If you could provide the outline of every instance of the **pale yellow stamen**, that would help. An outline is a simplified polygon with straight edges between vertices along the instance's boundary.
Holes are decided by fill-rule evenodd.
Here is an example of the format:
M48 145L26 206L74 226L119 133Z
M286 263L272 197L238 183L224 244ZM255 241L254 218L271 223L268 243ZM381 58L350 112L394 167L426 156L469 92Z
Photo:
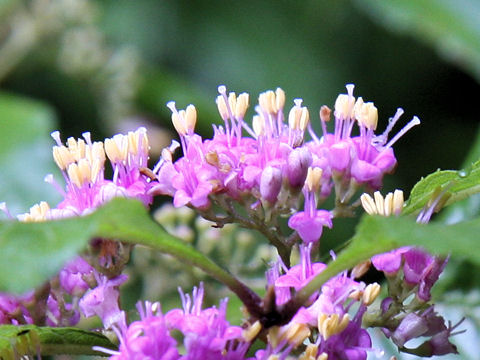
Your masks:
M20 215L19 216L20 221L27 222L39 222L46 221L48 213L50 210L49 204L43 201L31 207L29 213L27 213Z
M354 111L355 117L360 124L371 130L375 130L377 126L378 118L378 111L372 102L364 103L362 98L360 96L354 106Z
M368 260L359 264L358 264L353 268L351 273L352 277L357 279L364 275L369 269L372 261Z
M264 118L258 115L254 115L256 116L253 116L252 125L254 131L257 136L263 136L265 133L265 123Z
M249 94L247 93L243 93L238 96L235 108L234 109L234 113L236 118L239 119L243 119L249 105Z
M247 329L243 330L242 335L243 339L247 342L250 342L255 339L257 335L258 335L262 328L262 327L261 323L257 320L250 326Z
M318 351L318 346L314 344L308 344L305 350L298 359L299 360L316 360L317 355Z
M337 98L335 104L335 115L337 118L346 119L352 119L354 114L354 111L355 99L353 96L345 94L340 94Z
M376 191L374 194L375 204L378 214L383 215L381 216L386 216L385 214L384 199L379 191Z
M323 171L321 168L317 167L313 168L309 166L307 173L307 178L306 176L305 184L307 185L307 189L310 191L316 192L320 188Z
M360 196L362 205L366 212L370 215L379 215L384 216L399 215L403 208L404 203L403 192L400 190L395 190L394 194L388 193L384 199L378 191L374 193L374 199L369 195L365 193Z
M268 90L268 91L261 93L259 96L258 102L261 108L265 111L270 114L275 114L277 113L276 104L276 98L275 94L272 90Z
M328 360L328 354L324 352L318 356L316 360Z
M218 95L216 99L216 102L219 113L223 120L226 121L229 117L228 109L227 108L224 97L223 95Z
M304 342L303 341L311 334L309 328L307 324L295 323L296 324L291 324L281 327L275 326L269 329L269 332L267 336L269 342L274 348L283 341L287 341L289 344L293 345L293 349Z
M59 168L63 171L72 163L75 161L75 160L69 151L65 146L54 146L53 149L53 156L54 160Z
M118 134L109 139L105 139L105 151L108 157L112 163L117 163L121 162L125 163L127 161L128 151L128 137L122 134Z
M187 106L185 113L185 122L188 133L193 133L194 131L197 119L197 111L194 105L191 104Z
M275 92L276 98L276 106L277 112L282 110L284 108L285 100L285 93L282 88L277 88Z
M290 110L288 120L290 129L295 130L305 131L308 125L309 121L309 113L307 108L300 106L301 102L299 102Z
M379 284L377 283L372 283L367 286L364 291L362 299L363 303L367 306L371 305L378 296L380 293L381 288Z
M331 336L339 333L343 331L347 326L349 322L349 314L344 314L341 318L337 313L328 315L324 313L320 313L318 317L318 328L319 332L323 337L326 340Z

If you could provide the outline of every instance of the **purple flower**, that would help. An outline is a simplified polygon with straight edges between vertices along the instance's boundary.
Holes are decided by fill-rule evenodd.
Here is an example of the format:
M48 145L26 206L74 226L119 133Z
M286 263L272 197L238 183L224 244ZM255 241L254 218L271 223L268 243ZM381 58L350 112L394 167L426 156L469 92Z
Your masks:
M94 271L92 267L81 257L77 257L73 260L69 261L59 273L59 279L61 287L69 294L76 296L80 296L84 294L89 288L88 284L84 281L83 276L90 274Z
M118 352L111 352L105 349L101 349L102 351L113 354L110 360L175 360L180 358L176 345L176 340L171 336L164 317L160 309L160 304L157 303L153 304L146 302L144 311L141 303L137 303L137 308L140 314L140 320L132 323L127 329L120 333L120 346Z
M108 279L105 275L96 274L97 283L97 287L86 292L84 296L80 300L79 305L81 310L86 317L90 317L96 315L100 317L106 329L110 328L115 325L121 328L125 326L125 316L119 307L119 292L118 287L126 281L128 277L124 274L112 279Z
M293 229L297 231L301 239L306 243L317 242L320 238L322 234L324 225L330 228L333 226L332 221L332 215L329 211L323 210L314 210L309 212L303 211L298 212L289 218L288 226Z
M404 271L405 281L409 284L418 285L418 297L424 301L429 301L431 296L430 293L431 288L438 279L445 266L449 259L442 259L431 255L419 249L413 248L404 254L405 261L404 266Z
M372 259L372 263L377 270L385 272L387 274L393 274L397 272L400 268L402 264L403 258L403 254L407 252L411 247L401 247L403 248L396 249L389 252L373 256Z
M241 339L242 333L242 329L237 326L231 326L226 319L226 313L227 299L221 301L218 309L214 307L202 309L203 298L204 294L203 284L201 283L199 288L194 288L192 297L188 294L181 293L183 306L183 310L175 309L168 312L165 316L165 320L169 328L177 329L183 333L186 353L181 359L190 360L203 358L208 359L224 359L224 354L228 359L228 344L230 340Z
M275 288L293 288L297 291L304 287L314 277L325 269L326 265L322 263L311 263L311 254L312 243L305 245L300 245L300 263L292 267L283 275L278 277L275 281Z

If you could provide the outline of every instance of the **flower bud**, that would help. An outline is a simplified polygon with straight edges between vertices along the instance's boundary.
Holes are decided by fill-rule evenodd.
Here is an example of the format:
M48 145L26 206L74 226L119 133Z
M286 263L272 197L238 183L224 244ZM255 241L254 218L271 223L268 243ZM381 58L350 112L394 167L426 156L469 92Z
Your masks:
M282 181L282 173L280 169L271 166L267 166L263 171L261 176L260 183L260 192L263 199L265 199L271 203L275 203L278 195L281 189Z
M304 147L293 149L290 153L287 160L287 175L289 182L290 186L295 187L302 187L304 184L307 175L308 169L312 162L312 156L310 152Z

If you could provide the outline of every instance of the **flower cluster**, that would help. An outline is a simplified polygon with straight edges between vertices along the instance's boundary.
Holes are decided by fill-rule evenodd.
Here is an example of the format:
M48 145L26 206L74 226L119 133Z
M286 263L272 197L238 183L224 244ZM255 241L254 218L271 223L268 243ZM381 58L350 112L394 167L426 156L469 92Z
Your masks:
M84 133L82 139L69 138L63 145L58 131L51 134L56 143L53 149L53 157L63 176L66 184L64 188L49 174L44 180L54 185L64 198L54 209L44 202L34 205L29 212L17 216L20 221L36 222L88 214L114 197L127 197L139 199L147 206L151 203L153 198L149 193L152 184L150 178L143 173L147 167L149 146L145 127L124 135L119 134L102 142L93 142L89 133ZM129 255L128 247L110 240L95 240L90 245L89 253L68 262L59 273L58 278L53 279L46 289L18 297L6 294L1 295L0 316L0 324L32 324L56 326L75 325L79 320L81 311L86 317L98 315L106 328L119 323L126 324L118 304L119 293L118 288L127 279L126 275L120 275ZM112 179L105 179L105 164L107 157L112 165L113 175Z
M374 350L368 328L377 327L403 351L431 356L457 352L450 339L458 325L453 326L436 313L430 292L447 263L447 259L433 256L418 248L406 247L379 255L331 278L296 305L297 295L328 266L319 261L318 244L325 227L333 228L335 218L352 215L359 204L371 215L399 216L403 207L403 193L398 190L383 197L379 192L358 196L361 191L373 192L381 187L384 175L393 171L397 163L392 146L402 135L420 122L415 116L397 135L388 140L388 135L403 112L399 108L382 134L375 134L378 118L377 109L373 104L353 95L353 85L347 85L347 93L339 95L335 103L332 130L327 129L333 112L326 106L322 106L319 113L322 136L316 135L311 124L309 110L296 98L288 116L284 116L285 94L281 89L260 94L251 125L244 121L249 103L249 94L228 93L225 86L220 86L216 102L224 126L214 126L213 139L203 139L194 131L198 113L192 104L178 111L174 102L169 102L173 124L180 138L162 152L161 159L151 171L148 167L148 140L145 128L98 142L93 142L89 133L83 134L83 139L70 138L63 144L57 131L51 135L56 140L53 156L67 185L63 188L49 175L45 180L55 186L64 198L54 209L44 202L32 207L29 213L17 216L20 221L41 221L88 214L114 197L137 198L148 208L155 195L172 195L174 207L189 206L215 227L222 228L225 224L234 223L263 234L278 252L278 259L269 264L266 274L266 296L257 301L252 290L239 282L254 306L246 300L243 327L232 325L227 320L227 299L221 300L218 307L204 307L204 286L195 287L191 296L180 291L183 307L163 313L159 303L146 302L137 306L141 318L128 324L127 314L119 305L119 286L128 279L123 271L129 258L131 246L108 239L93 239L84 253L66 264L59 274L42 288L20 296L0 294L0 323L68 326L76 324L81 317L99 316L106 330L113 329L120 342L118 351L96 348L110 355L112 360L135 359L190 360L202 358L214 360L283 360L296 358L303 360L363 360ZM376 283L367 284L360 279L372 266L385 275L388 288L386 297L380 300L381 286ZM446 195L442 193L419 214L418 222L427 223ZM426 341L416 349L406 348L408 341L425 336ZM112 179L106 179L104 170L107 157L112 165ZM334 207L330 210L320 208L328 197L334 197ZM184 153L174 161L174 152L180 146ZM281 316L281 320L271 320L272 314ZM298 249L299 261L292 256ZM285 316L289 307L296 309ZM207 231L196 231L206 237Z
M225 86L219 86L219 95L216 102L225 126L214 126L214 138L205 140L194 132L197 116L195 107L190 105L184 110L177 110L172 101L167 105L172 111L172 122L180 137L183 156L173 162L172 155L173 146L164 152L161 160L154 170L157 175L158 183L151 192L171 195L175 206L188 205L195 208L204 216L215 221L210 211L212 202L224 209L232 221L236 220L232 202L239 205L254 219L263 222L275 219L277 215L289 216L293 209L297 210L299 200L303 192L304 211L295 211L288 224L305 243L317 242L321 236L323 227L332 227L332 217L346 208L351 198L362 185L367 189L378 189L381 185L383 176L393 170L397 163L391 146L410 128L420 123L416 117L388 142L388 134L403 112L399 109L382 135L375 135L378 117L376 107L370 102L365 103L361 97L356 99L353 95L353 85L347 85L348 94L342 94L336 99L334 114L335 121L333 134L326 130L331 117L331 110L324 105L320 111L320 121L323 137L316 135L312 128L308 109L302 105L302 99L296 99L286 122L284 113L285 95L281 89L261 93L251 127L244 120L249 102L248 94L227 93ZM318 210L319 204L330 195L334 187L337 206L334 211ZM353 136L353 130L357 124L359 135ZM312 139L306 142L305 136L308 131ZM225 219L215 219L219 222Z

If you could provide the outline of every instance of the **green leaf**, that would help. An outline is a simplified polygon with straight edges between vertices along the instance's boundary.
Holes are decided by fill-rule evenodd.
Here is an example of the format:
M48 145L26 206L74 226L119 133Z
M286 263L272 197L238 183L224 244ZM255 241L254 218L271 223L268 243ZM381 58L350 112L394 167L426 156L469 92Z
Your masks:
M24 212L35 203L41 200L50 202L58 201L59 197L54 188L44 182L45 175L56 171L51 153L52 141L48 139L54 125L55 116L52 110L42 103L0 92L0 191L0 202L5 201L12 213Z
M440 215L441 220L447 223L453 223L471 219L479 215L480 211L480 193L475 195L471 196L466 199L451 206L444 210ZM467 168L471 167L474 162L480 158L480 127L477 131L476 138L464 162L463 166Z
M16 325L2 325L0 328L0 358L6 360L12 359L17 359L25 355L29 355L33 356L38 354L45 355L76 354L101 355L99 352L92 350L92 346L99 346L105 348L114 349L117 347L107 338L99 333L85 331L80 329L67 327L65 328L39 327L32 325L14 326Z
M431 198L434 191L440 188L443 190L447 189L451 196L445 205L448 205L467 198L472 195L480 192L480 160L463 170L458 171L450 170L437 171L420 180L413 188L403 213L408 214L415 213L425 206Z
M455 1L445 0L392 0L388 1L364 0L357 0L359 7L365 11L379 22L398 31L410 33L433 45L444 58L457 64L480 80L480 24L477 19L480 11L480 3L475 0L459 0Z
M37 223L25 223L14 221L8 221L0 222L0 291L19 293L34 288L57 273L65 262L85 247L89 240L98 237L118 240L135 244L142 244L171 255L188 264L198 267L233 290L244 300L248 298L256 300L255 294L249 291L235 278L197 250L166 232L162 227L151 218L146 209L139 201L130 199L117 198L88 216Z
M446 256L450 254L467 259L476 264L480 264L480 252L471 250L478 248L478 235L480 231L480 219L448 225L438 223L430 224L419 224L409 217L382 217L364 216L357 227L356 235L351 239L348 247L338 255L337 259L331 262L325 270L314 278L311 282L298 293L296 299L299 303L303 303L315 291L330 278L339 273L352 267L361 262L371 258L375 254L386 252L399 247L410 245L419 246L434 254Z

